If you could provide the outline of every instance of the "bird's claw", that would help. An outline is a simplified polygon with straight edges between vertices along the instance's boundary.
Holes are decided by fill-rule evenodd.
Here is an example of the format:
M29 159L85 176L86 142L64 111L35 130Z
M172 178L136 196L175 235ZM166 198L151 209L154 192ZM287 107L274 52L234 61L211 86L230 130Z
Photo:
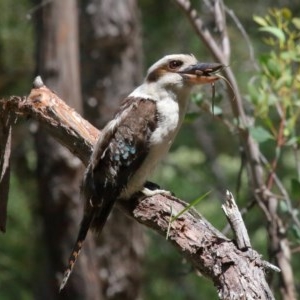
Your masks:
M146 196L149 197L159 194L167 196L171 196L172 194L171 192L166 190L160 189L151 190L145 187L140 191Z

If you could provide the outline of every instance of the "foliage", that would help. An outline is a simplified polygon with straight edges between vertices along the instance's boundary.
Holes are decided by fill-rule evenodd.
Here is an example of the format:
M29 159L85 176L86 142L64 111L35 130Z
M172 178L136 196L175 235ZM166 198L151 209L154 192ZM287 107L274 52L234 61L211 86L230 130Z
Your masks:
M299 66L300 49L299 40L299 19L292 16L290 10L286 9L272 9L265 18L254 16L255 21L261 26L260 33L267 37L263 39L269 52L262 54L259 59L259 69L248 85L248 99L252 105L253 113L253 125L249 130L251 135L259 144L266 158L265 169L267 186L277 194L282 195L279 207L285 228L296 250L300 239L300 233L298 217L297 200L299 201L300 191L297 150L299 142L298 124L300 83ZM199 186L206 186L210 180L207 175L203 158L200 166L195 163L190 163L193 151L190 145L182 164L175 164L180 160L180 156L163 168L167 181L172 183L173 191L180 188L180 192L184 193L185 200L192 191L196 191L197 187L192 184L193 180L197 181ZM251 240L254 247L267 258L267 237L264 225L262 221L263 216L259 209L252 209L245 217L248 228L252 235ZM207 217L213 219L213 224L217 226L215 217L218 210L218 205L213 205L213 210L210 214L208 207L212 205L205 200L204 205L200 207L200 211ZM238 159L227 158L230 162L224 169L225 174L232 172L236 175L228 182L232 184L238 173ZM211 109L204 98L204 94L199 93L194 96L193 102L200 107L211 114ZM232 122L224 117L222 108L217 106L215 110L215 116L220 115L220 120L232 130ZM248 200L247 193L247 186L243 186L239 199L240 206ZM199 117L199 113L193 113L188 116L187 121L192 122ZM181 153L182 149L178 148L169 156L169 160ZM300 265L294 257L294 262L295 279L299 276L296 267ZM218 132L212 131L216 138L224 138ZM174 175L185 174L183 182ZM226 141L222 146L222 150L229 145ZM191 180L188 174L196 174ZM294 174L295 178L290 179L290 174ZM296 157L296 162L292 161L291 157ZM184 168L190 169L184 172ZM172 174L172 180L168 177ZM222 164L220 158L218 163Z
M260 145L269 161L266 165L267 178L266 183L269 188L273 187L274 191L283 195L280 207L282 213L291 216L286 221L286 225L290 230L290 235L294 237L292 241L300 243L300 231L298 217L299 211L291 206L297 207L299 199L300 176L299 155L298 151L300 139L299 125L300 103L300 18L293 17L292 12L286 8L281 9L271 9L265 17L254 16L254 20L260 26L259 31L264 34L264 43L269 46L269 51L261 55L259 59L260 70L256 77L251 80L248 86L249 90L249 99L253 105L254 115L254 126L250 128L250 132ZM283 176L283 186L288 186L286 194L283 187L276 187L275 179L275 172L281 179ZM295 157L294 162L286 162L291 157ZM293 174L288 178L284 178L287 174ZM272 149L273 154L269 155Z

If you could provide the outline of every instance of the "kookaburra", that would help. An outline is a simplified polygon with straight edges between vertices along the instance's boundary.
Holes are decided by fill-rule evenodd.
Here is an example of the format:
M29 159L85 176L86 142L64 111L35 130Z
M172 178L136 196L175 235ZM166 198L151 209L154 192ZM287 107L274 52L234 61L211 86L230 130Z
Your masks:
M162 192L159 190L150 190L143 186L153 170L168 151L182 123L187 110L189 97L193 87L200 84L212 83L220 78L214 74L224 67L220 64L214 63L199 63L193 55L178 54L165 56L149 68L143 84L136 88L122 103L114 118L104 128L99 139L96 144L86 171L82 189L85 202L84 214L76 242L69 260L69 264L59 289L63 289L70 275L83 244L87 233L90 228L100 232L104 225L116 200L123 199L130 199L134 193L141 191L147 196Z

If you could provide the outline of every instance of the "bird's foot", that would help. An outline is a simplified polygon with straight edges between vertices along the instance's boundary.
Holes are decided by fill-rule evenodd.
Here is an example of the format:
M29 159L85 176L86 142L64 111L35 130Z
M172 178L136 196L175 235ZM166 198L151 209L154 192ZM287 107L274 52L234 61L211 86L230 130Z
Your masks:
M160 189L158 189L152 190L146 187L144 187L141 191L145 196L149 197L159 194L167 196L171 196L172 194L171 192L166 190Z

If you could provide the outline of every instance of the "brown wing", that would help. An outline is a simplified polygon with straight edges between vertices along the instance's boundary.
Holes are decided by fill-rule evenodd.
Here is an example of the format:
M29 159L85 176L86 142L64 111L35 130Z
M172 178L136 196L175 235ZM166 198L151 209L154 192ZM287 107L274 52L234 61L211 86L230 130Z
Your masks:
M94 182L97 195L104 199L106 195L111 195L113 189L113 194L118 195L120 191L127 183L130 178L140 166L149 151L149 138L156 127L157 119L155 102L148 99L134 98L129 98L122 106L122 113L117 114L115 120L119 120L117 125L105 134L99 147L101 150L94 157L95 161L91 162Z
M92 178L94 194L93 200L95 206L103 206L103 210L107 205L110 209L111 202L114 202L126 185L132 176L140 166L149 152L149 139L157 124L156 106L154 101L148 99L136 98L127 98L121 108L122 112L117 114L115 120L119 120L117 125L108 132L103 138L100 147L101 151L94 157L94 161L90 163L94 167L89 171ZM101 207L99 214L94 220L92 225L97 231L102 229L100 225L103 223L103 212Z
M92 228L100 233L117 198L130 179L142 163L149 151L149 138L156 127L157 121L156 106L154 101L150 99L134 98L127 98L121 106L113 121L109 123L103 130L103 133L96 146L90 163L87 170L83 184L83 192L85 199L85 209L78 236L74 247L69 259L68 267L64 275L60 289L63 289L71 273L89 229Z

